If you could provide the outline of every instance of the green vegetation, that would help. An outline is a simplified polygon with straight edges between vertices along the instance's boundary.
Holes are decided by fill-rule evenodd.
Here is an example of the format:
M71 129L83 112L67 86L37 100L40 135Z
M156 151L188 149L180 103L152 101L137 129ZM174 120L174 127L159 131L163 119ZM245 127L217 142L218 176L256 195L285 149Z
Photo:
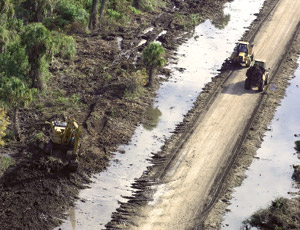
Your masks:
M48 64L51 60L52 56L53 45L51 32L41 23L32 23L25 27L24 31L21 36L23 41L20 43L26 47L26 52L28 56L28 60L30 65L29 77L30 75L32 82L32 87L37 88L41 90L45 88L44 78L48 73Z
M3 146L4 144L3 138L5 137L6 133L7 126L9 125L9 121L6 115L6 113L1 107L0 110L0 146Z
M21 139L19 129L18 115L19 109L24 107L33 101L34 96L37 92L35 88L30 89L26 85L22 80L16 77L5 77L1 79L0 86L0 97L2 101L2 106L4 106L8 108L12 108L13 112L13 116L12 120L13 124L13 132L15 133L16 137L19 141L20 137Z
M149 107L148 107L145 113L146 119L147 120L143 123L143 127L147 130L150 131L152 130L158 125L159 119L162 114L162 112L157 108L159 107L154 108L151 106Z
M165 2L157 0L48 0L39 1L23 0L18 1L8 0L0 0L0 97L0 105L6 109L11 116L12 128L7 131L7 138L21 139L19 127L18 114L20 109L25 107L38 98L35 107L42 112L51 113L50 108L55 106L55 112L57 113L68 108L79 109L80 105L81 94L65 92L56 95L53 88L53 82L49 68L52 61L60 63L62 59L72 59L76 54L76 43L71 34L78 33L88 33L87 27L91 24L91 19L95 20L94 29L99 20L99 26L103 26L103 31L108 31L115 27L116 29L130 25L132 19L136 20L136 15L142 15L146 11L156 11L164 7ZM164 64L164 49L158 44L152 44L144 51L143 58L149 78L146 75L144 70L138 70L128 78L128 86L125 92L125 98L136 98L143 93L143 86L152 84L152 80L155 70ZM109 83L112 78L111 72L102 77ZM69 73L65 68L64 73ZM42 103L47 103L47 107Z
M175 20L177 24L178 24L181 29L194 29L194 27L200 23L200 15L198 14L191 14L187 15L179 13L178 13Z
M143 69L132 73L129 75L123 74L126 76L127 80L127 87L125 90L124 94L124 98L131 100L138 98L144 93L144 87L147 83L148 81L148 77L147 73L145 69Z
M8 156L1 156L0 159L0 175L1 177L3 173L7 170L9 166L13 165L14 162L12 158Z
M300 229L300 200L294 199L280 198L276 198L272 203L267 209L262 209L255 213L248 219L243 223L246 225L259 228L259 229L272 230Z
M165 54L164 48L163 48L161 44L154 42L152 42L144 49L142 55L143 61L146 67L146 69L148 73L149 79L147 85L148 86L152 86L153 82L153 77L154 79L156 69L165 65L166 61L164 58Z
M298 141L295 141L295 149L298 151L300 151L300 140L296 140Z

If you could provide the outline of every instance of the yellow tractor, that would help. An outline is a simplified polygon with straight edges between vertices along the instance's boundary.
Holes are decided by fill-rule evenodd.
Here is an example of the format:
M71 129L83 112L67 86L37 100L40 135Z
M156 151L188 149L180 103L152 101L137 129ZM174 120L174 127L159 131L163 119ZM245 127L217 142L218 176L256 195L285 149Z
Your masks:
M74 119L70 119L66 121L68 122L54 121L50 122L51 127L50 132L50 140L46 146L45 151L49 154L53 155L66 162L69 167L73 170L76 170L78 166L78 162L77 157L78 155L79 143L82 131L82 129Z
M243 64L249 67L251 63L254 59L254 52L253 48L254 46L252 43L250 46L249 42L241 41L239 41L236 45L235 49L230 58L231 63L238 64L242 65Z

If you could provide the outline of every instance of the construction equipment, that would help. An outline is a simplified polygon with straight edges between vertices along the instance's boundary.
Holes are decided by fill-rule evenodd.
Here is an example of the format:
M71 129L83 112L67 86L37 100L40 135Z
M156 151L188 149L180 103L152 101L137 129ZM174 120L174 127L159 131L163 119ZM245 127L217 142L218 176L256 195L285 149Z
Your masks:
M252 43L250 46L249 42L241 41L239 41L236 45L235 49L230 58L231 63L238 64L242 65L243 64L249 67L251 63L254 59L254 52L253 48L254 46Z
M264 87L264 85L267 85L268 83L269 74L269 70L270 69L266 70L266 66L265 61L257 59L251 63L251 67L247 70L246 75L245 85L245 89L250 89L254 86L257 86L259 92L263 91Z
M68 166L73 170L76 170L78 166L78 162L77 158L79 146L80 136L81 138L82 129L74 119L68 119L67 122L53 121L50 123L51 127L50 132L50 140L45 149L47 153L53 155L57 155L62 159L67 162ZM63 151L63 157L58 155L62 153ZM59 154L55 154L56 149Z

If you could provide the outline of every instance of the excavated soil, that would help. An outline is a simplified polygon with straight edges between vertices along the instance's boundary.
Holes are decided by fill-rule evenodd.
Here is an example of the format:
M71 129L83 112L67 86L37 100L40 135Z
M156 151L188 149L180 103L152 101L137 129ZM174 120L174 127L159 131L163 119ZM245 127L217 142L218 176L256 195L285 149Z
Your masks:
M153 88L140 88L138 97L131 97L125 94L130 88L132 82L128 76L133 73L142 66L140 58L135 65L135 58L149 42L153 41L161 31L165 30L169 32L158 39L166 49L167 57L171 57L179 44L183 42L184 38L176 38L192 28L188 23L183 25L178 19L178 12L187 17L192 13L200 13L200 20L217 16L221 13L226 0L200 1L185 0L187 1L168 0L165 7L156 12L136 15L131 25L125 28L117 25L109 29L105 21L98 30L88 35L84 33L78 28L73 28L78 50L77 56L72 60L63 60L57 57L53 61L50 67L51 77L48 81L47 88L31 107L21 110L19 115L22 140L18 141L8 140L6 146L1 148L1 154L8 154L15 159L16 163L5 172L0 179L0 219L1 229L50 229L60 224L66 210L74 203L80 189L86 187L92 174L100 172L106 168L113 153L119 145L129 141L137 125L143 121L145 109L151 104L156 90L159 86L158 80ZM83 135L79 160L79 170L73 174L58 160L46 155L40 147L49 140L48 133L48 125L44 122L56 119L61 119L65 116L74 117L83 125ZM217 80L207 86L205 98L210 94L208 89L215 85L219 85ZM137 46L142 39L148 40L145 45ZM143 34L144 29L154 27L152 31ZM117 40L118 36L122 38L122 42L119 48ZM167 75L170 70L164 69L160 72Z

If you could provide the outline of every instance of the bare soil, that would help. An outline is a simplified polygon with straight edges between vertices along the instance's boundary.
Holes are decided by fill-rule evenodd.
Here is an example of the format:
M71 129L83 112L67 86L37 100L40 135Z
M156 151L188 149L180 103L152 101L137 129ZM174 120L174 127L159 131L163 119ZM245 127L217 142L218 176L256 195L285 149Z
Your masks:
M140 58L134 65L135 58L149 42L153 41L161 31L165 30L169 32L159 38L166 50L167 57L171 57L179 44L184 41L184 36L177 40L178 36L191 29L189 14L200 12L200 20L217 16L222 13L223 5L227 0L198 1L186 0L187 1L166 0L166 8L162 8L158 11L135 16L131 25L124 28L121 24L109 28L105 21L98 30L88 35L84 33L78 28L73 28L78 50L77 56L72 60L63 60L56 58L50 66L51 76L44 94L30 107L19 112L22 141L7 141L7 145L1 148L1 154L8 154L16 160L16 164L8 169L0 179L0 221L1 229L51 229L60 224L65 212L76 201L79 190L87 186L90 176L105 169L108 165L113 153L119 145L129 141L137 125L143 121L145 109L151 104L156 90L159 86L159 78L153 88L142 88L136 97L129 97L126 93L130 88L131 81L129 76L142 66ZM83 125L83 135L79 160L79 170L75 173L71 173L58 161L46 155L39 147L49 139L47 132L49 127L45 122L65 116L74 117ZM178 20L178 13L186 17L186 25ZM122 37L121 50L118 49L117 37ZM147 39L147 44L137 47L141 39ZM147 33L141 32L151 26L155 29ZM163 68L162 73L167 75L170 71Z

